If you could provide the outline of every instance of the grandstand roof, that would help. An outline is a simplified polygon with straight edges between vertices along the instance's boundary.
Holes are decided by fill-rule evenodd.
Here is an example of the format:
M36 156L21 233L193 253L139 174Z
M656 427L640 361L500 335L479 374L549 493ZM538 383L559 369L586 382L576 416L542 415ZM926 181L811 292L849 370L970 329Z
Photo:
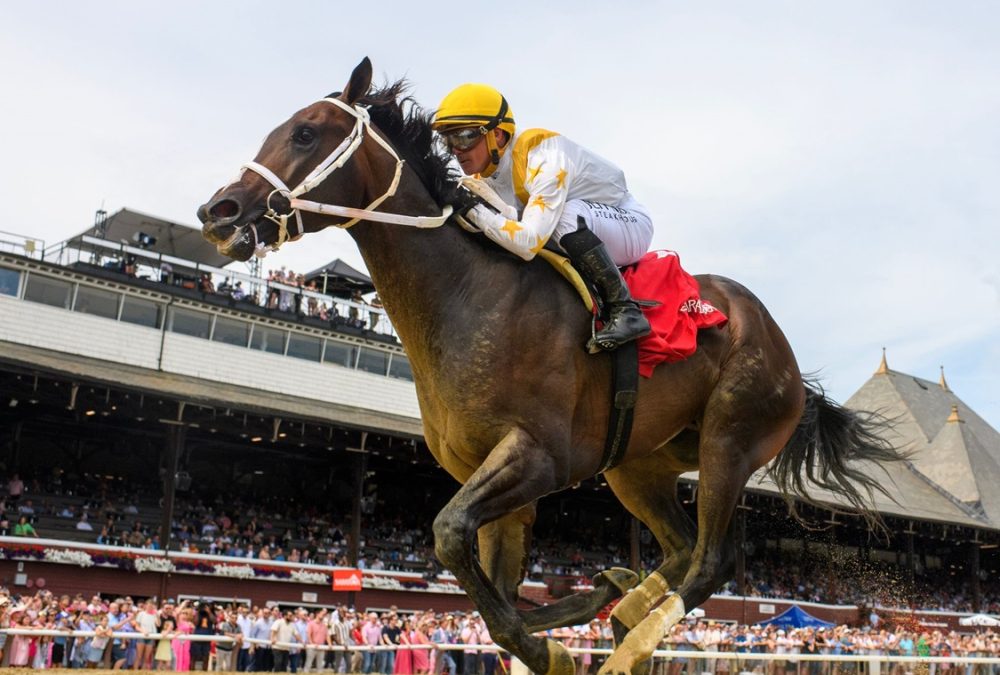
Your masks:
M895 423L888 440L912 453L908 466L913 472L934 489L949 498L971 516L994 528L1000 526L1000 434L970 408L949 388L942 372L938 383L889 369L884 354L882 362L876 373L845 403L849 408L877 411Z
M864 472L875 477L889 495L874 493L872 497L876 509L882 514L922 521L956 525L978 529L1000 529L1000 434L973 411L950 390L942 374L938 383L888 369L884 355L881 365L873 375L845 404L846 408L875 412L887 417L893 424L885 437L897 448L911 453L908 461L863 467ZM749 489L767 493L779 493L778 487L766 475L766 467L758 471L747 484ZM813 500L836 507L847 506L842 497L809 485L809 493Z
M215 246L206 240L202 235L201 229L175 223L137 211L123 208L110 216L104 222L104 234L99 233L96 225L71 238L68 243L79 243L84 235L102 237L110 241L135 245L133 237L140 232L154 237L157 242L147 247L147 250L198 263L219 267L229 264L232 260L218 253Z

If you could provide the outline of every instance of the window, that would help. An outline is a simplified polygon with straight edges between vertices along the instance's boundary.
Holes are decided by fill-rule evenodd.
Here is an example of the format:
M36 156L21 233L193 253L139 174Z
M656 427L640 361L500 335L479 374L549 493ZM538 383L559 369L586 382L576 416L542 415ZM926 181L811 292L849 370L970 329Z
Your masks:
M221 317L216 317L216 321L212 339L214 341L243 347L247 346L250 335L250 324L247 322L229 318Z
M172 332L207 339L209 335L210 315L206 313L178 308L174 308L170 313L170 320L167 328Z
M161 319L161 304L149 300L133 297L126 295L123 299L120 321L155 328L159 328Z
M327 340L323 361L329 363L354 369L357 355L357 347L342 342L331 340Z
M0 295L7 295L16 297L18 295L21 273L15 270L0 268Z
M362 347L360 351L358 363L358 369L382 375L386 375L390 353Z
M267 352L279 354L283 354L285 344L286 332L281 330L260 326L255 326L251 338L251 348Z
M69 310L72 286L70 282L32 274L28 278L24 296L26 300L63 308Z
M322 342L320 338L294 334L289 335L287 355L316 362L320 361L320 357Z
M401 354L393 354L390 364L388 373L390 377L412 381L413 379L412 371L407 357Z
M118 319L118 307L121 295L111 291L79 285L77 291L74 307L74 311L90 314L112 319Z

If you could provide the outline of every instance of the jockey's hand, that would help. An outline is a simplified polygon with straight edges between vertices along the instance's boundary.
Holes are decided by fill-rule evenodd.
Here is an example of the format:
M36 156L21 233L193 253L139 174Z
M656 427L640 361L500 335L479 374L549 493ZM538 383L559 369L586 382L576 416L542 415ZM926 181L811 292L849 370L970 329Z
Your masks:
M482 203L482 200L474 193L465 187L460 185L455 191L451 203L453 209L453 213L458 216L464 217L467 212L478 204Z
M507 204L486 181L472 177L464 177L461 181L462 186L478 197L481 201L485 203L493 210L503 216L505 220L517 220L518 216L517 211L514 207Z
M479 231L484 231L492 227L496 227L496 221L500 220L502 225L503 216L483 204L477 204L465 214L465 219L475 227Z

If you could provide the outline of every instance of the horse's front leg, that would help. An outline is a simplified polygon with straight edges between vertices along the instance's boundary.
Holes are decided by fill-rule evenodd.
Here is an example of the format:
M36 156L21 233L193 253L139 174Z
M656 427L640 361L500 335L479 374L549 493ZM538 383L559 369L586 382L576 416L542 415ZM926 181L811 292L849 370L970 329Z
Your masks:
M480 563L503 598L512 604L516 603L520 586L526 574L531 537L531 528L535 519L535 505L533 504L480 527L478 534ZM573 594L544 606L518 612L527 632L532 633L547 629L588 623L604 607L624 594L638 582L638 575L630 570L615 567L598 573L593 577L594 589Z
M503 593L493 584L473 554L473 543L480 527L531 505L541 496L565 487L569 476L566 455L557 457L523 430L516 428L509 432L438 515L434 522L436 556L454 575L482 615L495 642L519 658L535 673L550 675L571 675L575 670L573 660L563 646L556 642L531 636L511 601L508 588Z

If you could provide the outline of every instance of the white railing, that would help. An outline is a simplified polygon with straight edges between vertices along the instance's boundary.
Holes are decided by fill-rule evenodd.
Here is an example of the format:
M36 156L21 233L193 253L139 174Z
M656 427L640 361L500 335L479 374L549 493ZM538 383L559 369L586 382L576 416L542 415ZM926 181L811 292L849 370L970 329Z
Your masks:
M828 664L841 663L865 663L867 675L880 675L883 666L889 670L896 664L907 666L906 671L912 672L915 665L946 664L950 666L1000 666L1000 657L950 656L939 656L848 654L755 653L722 651L681 651L670 649L660 649L653 652L652 659L712 662L724 661L730 664L728 673L752 671L754 665L769 661L812 662ZM192 642L211 642L236 645L243 644L272 648L276 647L298 651L306 649L328 652L363 652L428 650L441 651L466 651L470 649L480 652L506 653L504 649L496 645L439 644L433 643L417 645L311 645L298 642L282 642L253 638L234 638L222 635L198 635L172 632L164 633L113 632L109 637L116 639L174 639ZM40 637L95 637L96 631L0 628L0 634ZM613 653L613 649L566 647L567 651L573 656L586 655L606 656ZM512 659L511 675L528 675L528 669L516 659Z
M83 234L76 246L65 243L46 250L43 257L46 261L65 266L77 262L83 262L103 268L107 262L117 263L123 270L129 257L134 260L135 276L161 282L166 275L176 280L188 280L197 288L200 274L208 275L215 289L225 282L227 290L216 294L241 299L233 295L236 282L242 282L243 301L265 308L272 293L285 294L295 308L294 298L298 299L298 316L310 316L308 308L310 299L329 309L331 321L350 326L353 317L357 327L382 335L397 337L384 309L304 288L264 279L245 272L220 268L140 248L121 242L115 242Z
M44 240L39 239L15 233L0 231L0 251L13 253L31 258L43 259L45 246Z

